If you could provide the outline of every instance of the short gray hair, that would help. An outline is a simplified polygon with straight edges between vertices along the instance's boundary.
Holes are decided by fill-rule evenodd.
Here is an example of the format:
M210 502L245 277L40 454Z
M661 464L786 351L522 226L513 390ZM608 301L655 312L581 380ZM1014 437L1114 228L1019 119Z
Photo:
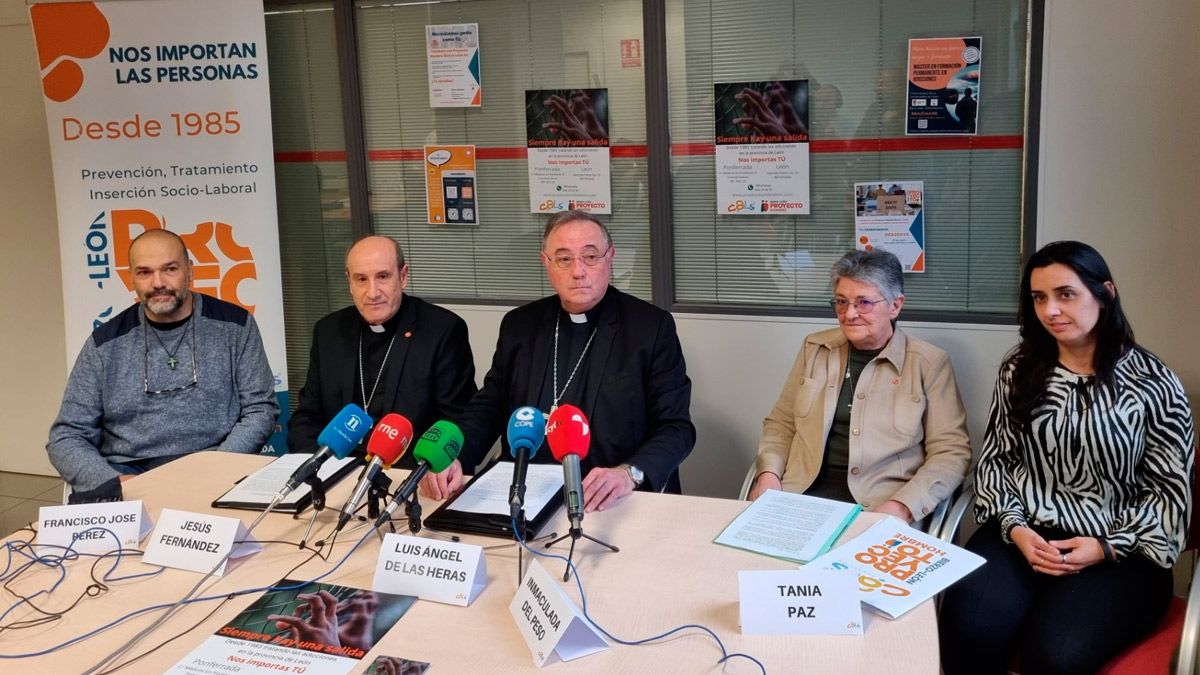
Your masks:
M604 236L607 246L611 248L612 244L612 239L607 227L594 215L586 211L575 209L570 209L553 214L548 219L542 235L542 243L544 247L546 240L554 230L561 226L571 222L583 221L592 223L598 226Z
M831 266L831 281L835 289L839 280L844 278L873 285L880 291L889 302L893 302L903 294L903 269L897 257L891 252L879 248L866 251L854 250L844 255Z

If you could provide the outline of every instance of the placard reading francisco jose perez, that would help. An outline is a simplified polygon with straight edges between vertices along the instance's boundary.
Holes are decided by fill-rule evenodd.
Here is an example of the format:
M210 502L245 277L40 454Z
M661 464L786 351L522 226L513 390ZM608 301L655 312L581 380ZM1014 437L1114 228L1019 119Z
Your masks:
M422 599L461 606L469 606L487 583L486 562L480 546L459 543L445 542L389 533L382 544L372 587L373 590L401 595L414 595Z
M139 542L152 527L152 522L141 500L130 501L43 507L39 509L38 543L46 546L70 547L75 551L85 553L102 553L122 548L137 548Z
M742 634L861 635L863 622L860 603L852 579L828 571L807 568L799 570L739 570L740 621Z
M216 568L215 575L221 576L229 560L244 557L262 550L262 546L254 540L240 520L234 518L195 513L164 508L142 559L145 563L204 573Z

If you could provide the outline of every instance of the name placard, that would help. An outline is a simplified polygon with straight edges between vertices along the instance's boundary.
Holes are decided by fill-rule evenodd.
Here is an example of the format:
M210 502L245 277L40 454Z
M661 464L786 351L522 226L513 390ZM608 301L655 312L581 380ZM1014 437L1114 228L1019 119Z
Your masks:
M414 595L422 599L461 606L469 606L487 583L486 562L480 546L389 533L385 536L377 563L372 590L401 595Z
M510 611L531 652L536 666L542 667L556 656L564 662L607 649L608 645L556 582L535 559L530 562L528 570L510 605Z
M74 551L86 553L103 553L123 548L137 548L140 541L151 529L152 523L141 499L128 501L40 507L39 512L37 543L44 545L62 547L71 547Z
M861 635L863 630L861 605L853 580L839 573L805 567L799 570L739 570L740 621L742 634L776 635L783 634L833 635Z
M244 525L239 519L163 508L142 560L145 563L203 573L207 573L220 563L214 575L221 576L229 562L263 550L262 546L248 534Z

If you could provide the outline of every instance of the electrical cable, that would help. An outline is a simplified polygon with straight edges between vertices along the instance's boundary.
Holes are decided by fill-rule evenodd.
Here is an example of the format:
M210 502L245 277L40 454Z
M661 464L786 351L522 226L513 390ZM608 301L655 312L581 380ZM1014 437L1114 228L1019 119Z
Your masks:
M108 675L117 671L157 651L169 643L182 637L195 630L217 613L221 609L235 596L231 595L227 595L224 600L215 607L210 612L197 622L190 627L179 633L165 640L158 645L109 669L98 675Z
M20 659L43 656L91 638L135 617L161 609L177 608L184 605L268 591L283 590L293 590L321 580L337 571L349 558L370 537L371 531L367 531L346 553L333 567L314 578L289 585L278 586L273 585L250 588L217 595L195 597L182 599L175 603L162 603L141 608L128 613L88 632L48 648L23 654L0 654L0 659ZM317 556L315 549L314 554L294 567L286 574L290 574ZM92 672L97 672L102 663L92 667ZM161 616L159 621L151 625L155 626L161 623ZM114 659L110 657L105 659L104 663Z
M657 635L637 640L626 640L617 637L604 628L589 614L587 599L579 572L572 561L565 556L538 551L528 546L522 537L514 518L512 522L515 539L524 549L537 556L562 560L569 566L577 585L581 600L581 610L585 618L606 637L616 643L628 646L639 646L660 640L687 629L698 629L708 634L717 644L722 656L718 661L720 665L735 657L745 658L756 664L764 675L766 671L764 664L753 656L743 653L729 653L720 637L712 629L700 624L683 624Z

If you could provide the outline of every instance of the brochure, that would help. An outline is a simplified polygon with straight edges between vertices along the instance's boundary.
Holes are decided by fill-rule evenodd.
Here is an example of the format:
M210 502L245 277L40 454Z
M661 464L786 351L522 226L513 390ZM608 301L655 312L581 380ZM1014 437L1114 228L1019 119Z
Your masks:
M810 563L823 569L836 570L856 576L863 603L871 610L890 618L897 618L973 571L985 562L982 557L911 527L892 517L886 517L865 532Z
M860 505L776 490L769 490L752 503L719 534L714 543L750 551L793 562L804 563L814 559L828 551L861 510Z
M169 672L191 675L221 675L235 671L244 674L302 672L308 675L339 675L363 671L362 659L408 610L417 599L412 596L401 596L336 585L283 579L176 664Z
M237 482L231 489L212 503L213 508L229 508L261 511L266 508L294 471L311 457L312 453L290 453L281 456L262 468ZM352 456L342 458L331 458L322 464L317 474L327 492L355 468L360 459ZM286 496L284 500L275 508L275 512L288 513L299 513L308 507L312 500L311 489L307 484L302 484Z

